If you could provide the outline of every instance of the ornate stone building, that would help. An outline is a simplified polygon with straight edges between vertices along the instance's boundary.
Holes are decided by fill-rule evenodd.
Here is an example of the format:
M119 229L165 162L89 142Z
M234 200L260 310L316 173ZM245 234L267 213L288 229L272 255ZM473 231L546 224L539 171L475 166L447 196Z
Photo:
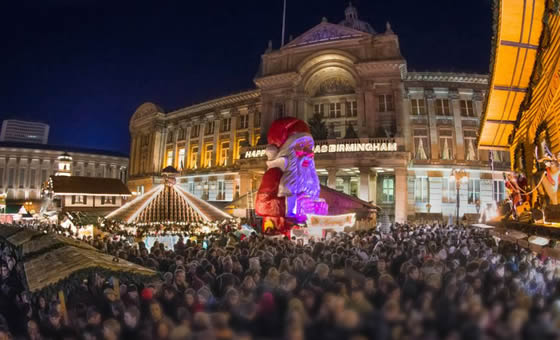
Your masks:
M15 202L31 201L40 202L41 196L41 186L53 175L63 173L67 175L78 176L114 178L126 182L127 178L128 158L124 155L116 152L66 147L46 144L17 143L9 142L0 142L0 195L5 195L8 203Z
M455 214L455 184L448 180L453 166L466 169L470 178L461 188L462 213L476 213L476 207L501 198L503 193L500 170L508 156L498 152L494 154L494 171L490 167L488 152L476 150L476 137L488 80L487 75L444 73L424 73L408 72L406 61L400 51L399 39L388 23L384 33L376 33L369 24L359 19L356 7L349 6L345 12L345 19L337 24L325 20L279 49L268 48L263 54L255 82L257 89L225 97L166 113L154 103L144 103L135 112L130 123L132 139L129 188L133 191L143 192L152 186L160 169L171 164L181 171L178 181L190 192L209 201L230 201L258 188L259 179L265 169L263 145L259 145L272 121L283 116L292 116L308 121L316 114L321 115L329 130L326 140L316 140L316 165L322 182L328 186L376 203L400 221L417 212Z

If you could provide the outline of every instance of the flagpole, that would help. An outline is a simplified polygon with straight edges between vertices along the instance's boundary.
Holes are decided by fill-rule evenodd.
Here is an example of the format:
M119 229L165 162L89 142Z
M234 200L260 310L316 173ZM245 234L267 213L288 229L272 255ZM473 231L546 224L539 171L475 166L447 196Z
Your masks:
M283 11L282 29L282 33L281 46L284 46L285 38L285 30L286 12L286 0L284 0Z

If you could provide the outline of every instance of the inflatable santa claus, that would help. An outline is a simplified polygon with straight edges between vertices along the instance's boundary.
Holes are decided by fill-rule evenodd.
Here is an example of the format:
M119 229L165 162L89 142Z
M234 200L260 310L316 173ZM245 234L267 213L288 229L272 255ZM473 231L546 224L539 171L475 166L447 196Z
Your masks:
M314 155L314 142L308 126L304 121L291 117L287 117L276 120L272 123L268 132L268 145L266 151L267 159L267 170L264 175L256 197L255 208L257 214L263 217L263 232L271 233L285 233L295 224L305 222L309 213L323 215L327 213L328 207L325 201L319 198L320 188L319 180L315 170Z

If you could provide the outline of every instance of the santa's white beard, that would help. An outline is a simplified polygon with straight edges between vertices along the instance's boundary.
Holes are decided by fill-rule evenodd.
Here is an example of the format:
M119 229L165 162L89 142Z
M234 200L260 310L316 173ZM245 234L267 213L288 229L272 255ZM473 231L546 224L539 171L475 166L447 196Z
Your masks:
M316 175L314 160L311 158L304 157L298 158L294 153L290 153L288 156L287 166L280 181L279 190L279 196L287 196L304 194L313 199L317 199L320 191L320 183L317 174ZM302 165L305 160L309 161L308 162L307 168Z

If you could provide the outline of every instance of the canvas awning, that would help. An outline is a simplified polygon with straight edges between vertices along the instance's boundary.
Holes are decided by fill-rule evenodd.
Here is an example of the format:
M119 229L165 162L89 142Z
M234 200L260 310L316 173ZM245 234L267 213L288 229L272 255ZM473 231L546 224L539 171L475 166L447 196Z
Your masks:
M546 5L546 0L532 0L528 1L508 0L496 1L497 5L495 22L496 28L493 44L493 58L491 68L492 75L486 104L481 123L478 141L478 148L483 149L501 150L510 151L510 137L516 124L521 106L530 88L530 84L539 48L539 43L543 27L543 15Z
M155 271L121 259L117 260L112 256L98 251L93 247L86 243L52 233L47 234L26 228L7 225L1 225L0 230L0 239L4 240L17 250L19 255L18 261L23 262L26 285L30 291L35 292L51 288L56 291L69 279L79 280L88 276L92 271L134 281L148 280L156 275Z

